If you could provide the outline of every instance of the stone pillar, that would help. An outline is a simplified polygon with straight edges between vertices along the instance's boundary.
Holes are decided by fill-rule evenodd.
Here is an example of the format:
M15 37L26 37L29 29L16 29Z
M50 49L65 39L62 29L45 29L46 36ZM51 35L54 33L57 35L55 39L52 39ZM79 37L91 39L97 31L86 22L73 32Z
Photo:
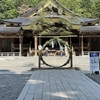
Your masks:
M37 54L37 52L38 40L36 35L34 38L34 43L35 51L34 52L36 56Z

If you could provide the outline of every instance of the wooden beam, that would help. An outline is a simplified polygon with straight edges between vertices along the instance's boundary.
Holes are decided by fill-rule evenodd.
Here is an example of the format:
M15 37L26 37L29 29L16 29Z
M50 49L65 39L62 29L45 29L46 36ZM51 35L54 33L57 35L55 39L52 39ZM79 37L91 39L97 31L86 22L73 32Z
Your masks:
M100 32L100 31L92 31L88 32L83 32L79 33L82 35L89 34L93 35L91 34L99 34Z
M76 35L70 35L66 36L37 36L38 37L43 38L47 38L58 37L79 37ZM35 37L36 37L36 36L32 36Z
M19 38L19 36L0 36L0 38Z
M83 35L83 37L100 37L100 35ZM81 34L79 37L81 38Z

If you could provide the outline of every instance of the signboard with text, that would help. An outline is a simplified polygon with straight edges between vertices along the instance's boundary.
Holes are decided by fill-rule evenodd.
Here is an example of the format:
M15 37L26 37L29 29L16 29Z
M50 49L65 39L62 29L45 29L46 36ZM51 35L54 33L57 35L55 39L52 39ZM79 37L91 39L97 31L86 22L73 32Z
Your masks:
M95 72L95 71L99 71L99 53L97 52L91 52L90 55L90 71Z

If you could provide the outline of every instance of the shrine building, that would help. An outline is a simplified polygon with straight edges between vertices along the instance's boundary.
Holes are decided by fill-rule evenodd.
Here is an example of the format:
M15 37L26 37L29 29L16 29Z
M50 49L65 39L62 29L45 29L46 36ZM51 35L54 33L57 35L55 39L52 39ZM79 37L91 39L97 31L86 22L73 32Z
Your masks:
M43 45L45 42L54 37L58 37L64 40L68 44L70 45L70 39L72 44L73 50L73 55L86 55L91 51L96 51L100 52L100 27L99 23L100 19L99 18L95 19L85 18L78 15L71 11L67 8L62 5L58 0L47 0L40 3L35 7L31 10L27 12L19 17L12 19L5 19L1 21L5 24L1 25L0 26L0 56L30 56L32 51L32 55L38 55L39 50L38 49L38 45ZM56 53L56 50L60 50L58 49L56 44L55 48L53 48L55 51ZM51 48L52 47L48 48L51 49Z

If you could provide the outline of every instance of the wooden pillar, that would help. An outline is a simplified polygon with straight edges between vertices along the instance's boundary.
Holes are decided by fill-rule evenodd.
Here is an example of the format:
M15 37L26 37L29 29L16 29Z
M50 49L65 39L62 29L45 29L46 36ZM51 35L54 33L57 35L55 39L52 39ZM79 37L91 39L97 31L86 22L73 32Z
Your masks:
M34 38L34 43L35 51L35 55L37 55L37 50L38 40L36 35Z
M68 37L66 37L66 41L65 39L67 46L68 44Z
M70 63L70 67L73 68L73 56L72 51L73 53L72 48L72 41L70 36L70 43L71 53L70 54L71 58Z
M88 39L88 51L90 51L91 50L90 45L90 36Z
M79 55L81 55L81 40L79 35Z
M31 56L31 42L29 45L29 56Z
M23 36L21 37L22 47L22 56L23 54Z
M11 52L14 52L14 40L15 39L11 38Z
M0 53L2 48L1 46L2 44L1 45L2 41L1 43L2 39L0 37Z
M81 37L81 55L84 55L83 48L83 34Z
M19 36L19 56L22 56L22 49L23 41L22 43L23 37L21 36Z

